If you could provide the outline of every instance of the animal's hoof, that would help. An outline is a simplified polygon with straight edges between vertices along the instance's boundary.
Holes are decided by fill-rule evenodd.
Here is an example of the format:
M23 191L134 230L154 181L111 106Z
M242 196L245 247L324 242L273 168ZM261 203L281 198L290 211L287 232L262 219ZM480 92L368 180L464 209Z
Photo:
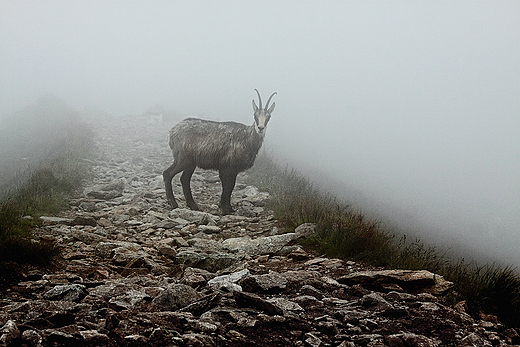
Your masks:
M170 204L171 209L175 209L178 208L178 204L174 201L169 201L169 206Z
M222 208L222 214L225 215L233 214L235 211L232 207L228 207L226 208Z
M200 209L197 204L188 204L188 207L192 210L196 211L200 211Z

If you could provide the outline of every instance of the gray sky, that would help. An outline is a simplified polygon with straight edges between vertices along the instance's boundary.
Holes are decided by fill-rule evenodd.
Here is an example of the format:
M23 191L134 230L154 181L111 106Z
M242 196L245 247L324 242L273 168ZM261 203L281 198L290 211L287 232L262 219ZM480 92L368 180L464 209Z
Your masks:
M50 92L79 110L93 106L115 114L140 113L157 103L181 113L252 123L253 88L258 88L266 98L277 90L276 105L267 135L268 149L327 173L333 178L439 228L439 234L494 247L492 251L512 257L520 238L520 1L100 1L26 1L0 0L0 117L10 114Z

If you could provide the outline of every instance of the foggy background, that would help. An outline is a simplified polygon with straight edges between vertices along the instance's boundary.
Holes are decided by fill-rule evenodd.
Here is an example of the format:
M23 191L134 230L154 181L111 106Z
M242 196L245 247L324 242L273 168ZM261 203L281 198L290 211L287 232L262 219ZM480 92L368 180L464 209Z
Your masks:
M267 132L265 150L297 166L339 196L406 230L448 245L462 243L487 255L520 265L520 124L520 1L262 1L26 1L0 0L0 119L11 115L49 92L78 110L92 107L114 115L140 114L156 104L182 115L188 115L253 124L251 100L257 96L252 89L258 88L265 100L275 90L276 107Z

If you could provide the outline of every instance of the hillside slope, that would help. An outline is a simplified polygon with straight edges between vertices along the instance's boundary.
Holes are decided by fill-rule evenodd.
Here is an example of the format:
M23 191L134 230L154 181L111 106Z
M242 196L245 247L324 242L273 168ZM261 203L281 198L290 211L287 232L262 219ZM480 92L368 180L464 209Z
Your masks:
M306 252L297 241L315 230L313 224L305 224L294 230L283 230L267 206L269 195L245 183L245 175L240 175L232 200L238 211L232 216L219 216L217 203L220 192L218 176L215 172L197 171L192 180L195 198L204 212L194 212L183 208L170 211L165 199L161 173L172 162L167 143L168 129L155 125L147 125L138 118L93 119L100 156L94 164L94 178L61 216L42 217L44 225L35 231L39 238L56 241L62 248L63 258L55 270L33 269L24 273L25 279L0 295L0 345L60 346L75 345L139 346L143 345L216 346L503 346L519 343L518 331L505 328L496 322L496 317L483 315L479 321L466 314L463 302L450 308L442 298L453 287L451 283L428 271L401 271L370 267L355 262L329 258ZM176 176L174 190L183 207L181 189Z

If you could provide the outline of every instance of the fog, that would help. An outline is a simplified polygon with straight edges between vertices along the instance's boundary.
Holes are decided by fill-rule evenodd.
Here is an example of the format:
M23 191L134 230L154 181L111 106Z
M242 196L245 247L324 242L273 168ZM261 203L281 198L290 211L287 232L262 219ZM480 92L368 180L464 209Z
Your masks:
M252 102L257 87L266 99L274 90L276 106L266 137L265 150L298 167L325 188L391 224L442 243L467 245L487 256L520 266L520 164L520 3L516 1L260 1L9 1L0 1L0 120L49 92L79 110L92 107L114 114L140 114L157 103L182 115L252 123Z

